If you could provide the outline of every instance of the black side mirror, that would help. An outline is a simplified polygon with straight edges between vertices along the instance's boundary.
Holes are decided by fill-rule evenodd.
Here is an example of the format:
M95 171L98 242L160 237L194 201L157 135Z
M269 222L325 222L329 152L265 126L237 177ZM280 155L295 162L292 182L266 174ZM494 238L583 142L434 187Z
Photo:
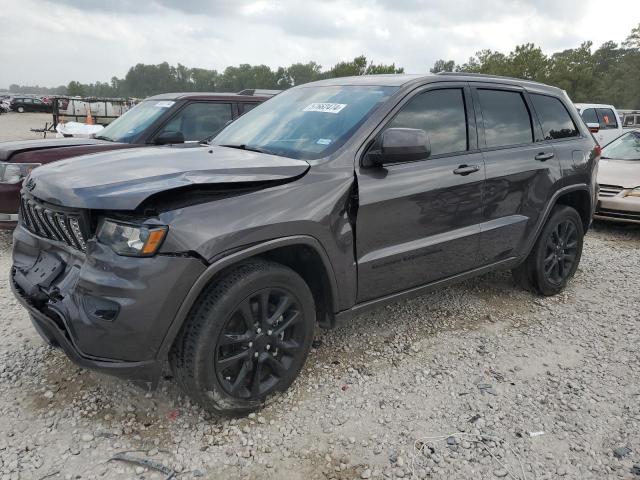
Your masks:
M420 129L404 128L389 128L383 132L379 144L379 148L369 153L369 158L372 163L379 165L401 162L421 160L428 158L431 153L429 138L425 131Z
M185 139L183 133L179 131L166 131L163 132L155 138L154 142L156 145L179 144L184 143Z

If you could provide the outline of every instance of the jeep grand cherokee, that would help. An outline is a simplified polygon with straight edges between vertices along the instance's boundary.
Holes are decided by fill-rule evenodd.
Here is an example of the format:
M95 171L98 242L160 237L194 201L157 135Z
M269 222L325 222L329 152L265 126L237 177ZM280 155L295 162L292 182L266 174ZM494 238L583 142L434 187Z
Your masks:
M566 94L557 88L506 78L458 75L385 75L325 80L293 88L264 103L228 126L204 149L177 150L154 148L122 150L62 161L34 170L22 190L20 222L15 232L11 284L44 339L61 348L78 364L154 385L167 358L183 389L212 412L237 414L260 407L270 395L288 388L300 371L310 349L316 324L329 327L359 312L497 269L511 269L519 285L546 296L560 292L576 272L595 203L595 172L600 151Z

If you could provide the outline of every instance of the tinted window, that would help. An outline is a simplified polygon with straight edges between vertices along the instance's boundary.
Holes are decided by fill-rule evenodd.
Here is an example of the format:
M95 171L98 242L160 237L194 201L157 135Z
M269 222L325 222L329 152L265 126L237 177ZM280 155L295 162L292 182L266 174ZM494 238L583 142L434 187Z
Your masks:
M159 133L174 131L178 131L182 132L186 141L199 141L207 139L218 133L232 118L232 113L231 104L227 103L191 103L184 108L171 120L165 125Z
M478 89L478 94L482 110L486 143L487 147L496 147L532 143L533 137L530 115L521 93L508 91Z
M241 108L241 114L245 113L251 110L260 104L256 103L243 103L245 104L240 104Z
M44 103L42 101L38 99L34 99L33 102L36 104L40 104Z
M597 110L598 116L600 120L600 129L614 128L612 129L618 128L617 119L615 113L611 109L605 108L598 108Z
M428 134L431 147L431 154L435 155L459 152L467 150L467 127L463 93L461 89L447 89L426 92L418 95L407 103L390 123L387 127L422 129Z
M591 108L589 108L584 110L581 114L582 117L585 123L599 123L599 122L595 109Z
M33 103L32 99L29 99L26 98L21 100L23 103Z
M578 131L574 123L566 109L559 99L549 96L533 94L531 97L534 107L542 124L544 136L546 140L558 139L578 136Z

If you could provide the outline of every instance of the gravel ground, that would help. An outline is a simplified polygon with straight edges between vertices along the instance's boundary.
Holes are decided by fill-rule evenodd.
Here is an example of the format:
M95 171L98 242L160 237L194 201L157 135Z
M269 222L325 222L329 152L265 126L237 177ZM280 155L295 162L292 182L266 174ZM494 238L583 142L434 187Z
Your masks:
M52 123L52 114L40 113L24 113L11 112L0 115L0 141L31 139L36 139L43 138L43 134L31 132L30 128L40 129L44 128L45 122ZM55 137L55 133L46 135L48 139Z
M0 478L131 479L165 478L151 468L109 459L120 452L162 464L178 472L176 478L237 479L357 479L426 478L449 479L640 479L640 372L638 320L640 228L598 224L587 237L581 268L564 294L551 298L540 298L515 288L508 273L496 273L361 316L334 331L319 331L307 365L290 391L253 416L234 420L212 418L184 398L168 377L156 392L146 393L122 381L75 367L63 354L44 345L33 330L27 316L12 297L6 278L0 281ZM10 236L0 236L0 269L6 272L10 264Z

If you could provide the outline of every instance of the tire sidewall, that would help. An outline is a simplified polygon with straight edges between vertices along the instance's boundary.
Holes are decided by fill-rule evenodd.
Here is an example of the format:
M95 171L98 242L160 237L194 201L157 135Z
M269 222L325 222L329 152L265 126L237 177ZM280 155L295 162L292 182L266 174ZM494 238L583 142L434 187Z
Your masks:
M24 111L24 107L20 106L17 108L17 112L20 113L24 113L25 109Z
M229 318L244 299L265 288L274 288L281 289L295 297L301 307L302 321L306 326L304 339L301 346L303 354L294 361L285 379L281 380L277 390L270 393L267 397L277 392L286 390L293 382L304 365L314 337L315 321L315 304L310 290L302 278L288 268L270 265L267 271L253 271L227 289L210 311L208 320L201 331L194 363L195 367L194 378L198 388L203 396L202 400L207 403L214 402L217 408L223 407L228 410L240 412L257 409L265 403L266 397L256 400L244 400L233 397L225 391L219 381L214 365L217 342Z
M542 294L547 296L557 294L565 288L568 282L574 275L579 265L583 248L584 230L581 218L575 209L565 206L556 208L545 225L536 245L533 274L540 291ZM568 275L559 284L551 283L544 273L544 261L546 250L546 243L548 237L558 224L566 220L570 220L576 228L578 237L577 242L576 259Z

